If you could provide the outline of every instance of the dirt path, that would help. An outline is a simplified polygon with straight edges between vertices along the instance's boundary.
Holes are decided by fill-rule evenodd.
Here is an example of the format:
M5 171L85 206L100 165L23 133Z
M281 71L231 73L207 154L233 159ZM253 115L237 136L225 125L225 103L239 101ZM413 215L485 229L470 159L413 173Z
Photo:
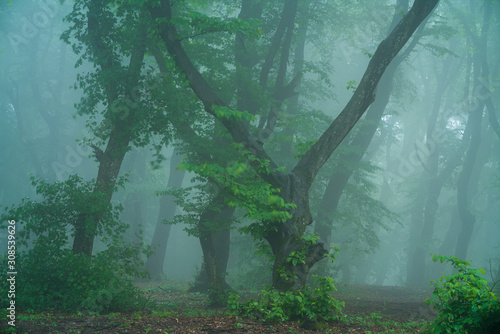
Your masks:
M345 306L344 313L351 315L365 316L369 316L374 313L380 314L384 319L388 318L399 321L413 321L424 320L428 321L434 319L436 312L425 303L425 299L431 297L432 289L413 289L404 287L386 286L350 286L339 287L339 291L333 295L334 297L345 302Z
M410 289L399 287L371 286L340 286L334 297L345 302L344 314L349 315L351 320L329 325L317 331L302 328L300 324L295 322L287 322L271 324L262 323L258 321L225 315L221 311L218 315L200 316L195 314L198 309L199 314L206 314L207 310L203 308L203 295L192 295L180 292L171 292L159 291L154 294L157 299L166 301L183 314L187 310L194 310L191 316L173 316L167 312L161 314L148 311L132 313L124 313L108 315L68 315L53 313L40 314L32 319L17 321L17 333L129 333L133 334L156 333L177 333L181 334L194 333L206 334L215 333L281 333L388 333L392 330L398 333L421 333L421 324L413 322L424 320L432 320L434 314L424 302L425 298L430 296L430 291Z

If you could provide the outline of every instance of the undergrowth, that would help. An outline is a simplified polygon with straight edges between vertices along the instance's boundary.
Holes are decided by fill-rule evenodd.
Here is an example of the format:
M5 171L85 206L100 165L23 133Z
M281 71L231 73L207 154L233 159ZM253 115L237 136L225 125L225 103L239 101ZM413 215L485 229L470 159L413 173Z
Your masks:
M449 262L457 272L449 276L443 276L437 281L431 281L434 287L433 298L425 301L429 304L432 304L438 311L435 321L428 326L427 333L439 334L444 333L479 334L496 333L500 333L500 303L497 296L488 285L487 280L482 277L484 270L471 268L469 262L461 260L455 257L443 256L434 256L432 261Z
M245 302L240 302L238 294L230 294L228 304L228 310L230 313L272 322L276 321L301 320L328 321L336 319L341 313L344 303L335 299L331 295L336 289L333 283L333 279L325 277L318 277L315 281L315 289L306 288L295 291L280 292L270 288L263 289L255 300L249 300Z

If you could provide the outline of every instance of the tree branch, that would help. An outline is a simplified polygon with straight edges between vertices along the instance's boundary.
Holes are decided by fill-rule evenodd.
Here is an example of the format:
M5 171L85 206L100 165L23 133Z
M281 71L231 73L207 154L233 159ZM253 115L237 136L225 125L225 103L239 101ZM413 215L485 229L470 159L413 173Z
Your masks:
M387 38L381 42L370 61L363 77L358 87L350 100L343 110L321 137L301 159L297 164L293 171L294 173L302 176L307 183L312 183L318 172L337 147L354 126L375 98L375 93L377 85L384 72L392 60L406 43L421 23L431 12L440 0L416 0L408 13L395 28Z
M262 68L260 76L260 84L262 88L266 87L269 73L272 67L273 62L277 52L278 52L281 40L284 34L286 29L290 27L290 20L293 24L298 4L298 0L290 0L285 2L279 24L271 42L270 48Z

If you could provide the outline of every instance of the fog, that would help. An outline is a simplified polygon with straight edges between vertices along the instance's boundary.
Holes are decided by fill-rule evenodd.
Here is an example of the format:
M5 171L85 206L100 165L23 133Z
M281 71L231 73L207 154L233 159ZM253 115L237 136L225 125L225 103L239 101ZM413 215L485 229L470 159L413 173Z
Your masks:
M290 2L284 10L283 2L221 1L180 2L172 7L177 39L167 40L175 32L153 20L162 18L159 8L144 10L138 2L112 2L92 8L84 1L18 0L0 2L0 202L2 213L1 252L7 252L7 221L16 220L17 253L22 254L55 237L58 249L93 257L115 246L136 247L130 254L138 258L137 267L150 273L146 280L187 280L201 291L210 283L238 290L272 285L280 290L295 289L315 274L334 278L335 283L417 287L428 287L430 281L453 271L450 265L432 263L433 254L457 257L485 270L484 278L500 279L500 137L499 24L500 4L488 1L442 1L420 25L390 63L380 62L386 71L376 86L374 99L358 122L351 117L329 135L338 138L320 145L320 138L349 103L368 90L363 80L367 67L386 55L379 45L412 7L409 1L322 1ZM286 258L304 250L305 268L298 273ZM275 276L280 266L299 276L291 285ZM335 256L335 262L320 259L328 248ZM308 244L303 236L317 236L318 242ZM39 180L38 192L30 179Z

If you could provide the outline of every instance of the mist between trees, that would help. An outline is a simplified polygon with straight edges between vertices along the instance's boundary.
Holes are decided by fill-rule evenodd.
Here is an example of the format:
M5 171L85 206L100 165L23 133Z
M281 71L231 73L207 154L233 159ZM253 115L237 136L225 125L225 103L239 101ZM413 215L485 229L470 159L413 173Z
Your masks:
M3 209L2 226L11 218L17 221L19 264L30 276L68 262L72 271L109 266L106 279L114 284L114 294L120 295L120 278L159 280L167 278L193 280L192 291L223 293L270 285L278 291L296 291L304 288L313 275L333 277L336 283L424 287L444 273L452 273L452 267L433 263L431 254L452 255L486 269L486 276L498 279L500 272L500 185L499 2L481 1L273 1L88 1L18 0L0 3L0 137L0 203ZM68 309L82 305L87 290L64 301ZM83 278L100 285L101 279L85 272ZM2 230L0 245L6 250L6 233ZM55 277L47 277L48 283L59 284ZM36 309L27 298L20 301Z

